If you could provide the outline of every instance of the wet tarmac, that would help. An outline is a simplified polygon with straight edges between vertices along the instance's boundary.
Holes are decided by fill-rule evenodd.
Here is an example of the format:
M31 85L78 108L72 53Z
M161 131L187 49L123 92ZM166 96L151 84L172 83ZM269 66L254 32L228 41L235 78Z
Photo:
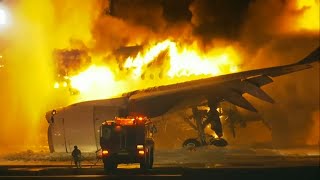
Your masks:
M272 179L317 179L320 177L319 170L319 166L305 166L302 164L299 166L269 167L262 167L258 168L250 167L206 168L168 167L156 167L151 170L145 171L138 169L132 169L120 168L111 173L105 174L102 167L98 167L90 168L86 167L79 169L68 167L27 167L29 166L21 167L0 167L0 179L138 179L136 178L143 179L165 179L169 178L180 179L198 178L223 179Z
M193 178L210 179L267 179L320 179L320 168L319 153L316 151L285 150L247 149L232 149L203 149L193 152L183 150L167 151L160 151L155 154L154 169L146 171L140 170L138 164L120 164L117 170L111 173L105 174L101 161L92 162L90 161L83 161L80 169L75 168L69 161L64 161L60 162L56 161L2 161L0 165L0 179L139 179L166 179L170 178L179 179Z

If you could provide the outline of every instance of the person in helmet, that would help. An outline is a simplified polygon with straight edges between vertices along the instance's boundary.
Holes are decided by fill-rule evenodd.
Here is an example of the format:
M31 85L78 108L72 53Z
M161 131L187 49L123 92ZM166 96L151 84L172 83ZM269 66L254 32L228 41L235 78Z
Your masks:
M72 156L74 160L74 162L77 168L81 168L80 159L81 161L81 152L75 144L74 149L72 152Z

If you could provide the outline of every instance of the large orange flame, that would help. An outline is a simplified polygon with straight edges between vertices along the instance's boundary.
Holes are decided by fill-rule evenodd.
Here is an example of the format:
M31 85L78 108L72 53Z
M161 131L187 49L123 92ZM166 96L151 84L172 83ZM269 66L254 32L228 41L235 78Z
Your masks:
M302 11L302 12L298 19L297 17L297 21L296 28L297 28L305 30L315 31L319 31L319 15L320 17L319 10L319 0L297 0L296 2L296 6L297 10Z
M228 73L234 72L238 70L239 56L233 47L224 47L219 49L215 49L208 52L204 53L195 45L188 46L186 45L180 47L177 43L171 40L165 40L147 48L143 51L138 53L135 57L128 57L124 63L124 67L132 72L125 78L116 78L121 80L115 82L115 74L109 69L113 69L108 64L91 66L87 69L71 77L70 78L72 88L76 89L80 92L81 100L91 100L112 97L129 91L167 84L175 83L192 79L196 79ZM168 67L163 78L156 79L150 82L150 81L141 79L142 74L151 73L156 70L147 67L160 56L164 51L167 51L167 56L161 58L169 60L167 64L164 63L159 65L158 69L162 70ZM120 73L118 76L125 75ZM142 83L147 81L149 83Z

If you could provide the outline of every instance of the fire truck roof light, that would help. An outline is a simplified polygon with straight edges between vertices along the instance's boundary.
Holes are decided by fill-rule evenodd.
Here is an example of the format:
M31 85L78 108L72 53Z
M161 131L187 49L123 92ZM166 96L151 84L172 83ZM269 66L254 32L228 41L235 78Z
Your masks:
M133 124L134 120L135 119L127 118L116 118L116 124L123 125L133 125L134 123Z
M117 125L122 125L120 126L129 125L138 125L138 124L140 125L148 122L148 118L144 116L138 116L134 117L130 116L128 117L115 117L115 120L112 122L115 123ZM113 125L111 124L107 123L109 125Z
M101 124L103 125L113 125L115 122L112 120L106 120L106 121Z

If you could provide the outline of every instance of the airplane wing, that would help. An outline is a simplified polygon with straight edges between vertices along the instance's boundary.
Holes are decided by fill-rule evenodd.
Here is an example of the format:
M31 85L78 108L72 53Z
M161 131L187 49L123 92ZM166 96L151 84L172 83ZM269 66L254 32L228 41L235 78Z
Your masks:
M128 98L129 106L129 112L141 113L151 117L159 116L165 113L176 105L185 100L193 101L199 103L199 100L204 100L210 98L217 98L221 100L225 100L233 104L248 110L251 111L258 112L242 95L246 93L265 101L272 103L274 102L272 98L263 91L260 87L273 82L272 77L275 77L302 70L307 69L312 67L311 63L320 61L320 46L306 57L296 63L280 66L259 69L235 73L218 76L197 80L189 81L181 83L150 88L148 89L135 91L124 95Z

